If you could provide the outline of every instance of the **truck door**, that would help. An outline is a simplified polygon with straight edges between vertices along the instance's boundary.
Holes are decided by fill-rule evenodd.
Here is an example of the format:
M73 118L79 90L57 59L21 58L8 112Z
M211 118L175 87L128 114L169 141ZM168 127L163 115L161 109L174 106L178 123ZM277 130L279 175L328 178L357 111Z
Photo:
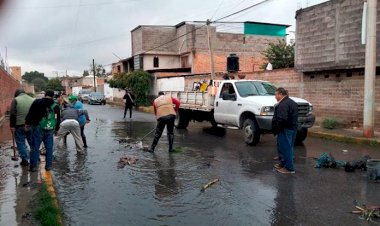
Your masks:
M228 82L225 82L221 88L220 91L215 98L214 115L216 122L219 123L227 125L235 125L236 123L236 119L239 108L237 105L237 94L235 89L232 83Z

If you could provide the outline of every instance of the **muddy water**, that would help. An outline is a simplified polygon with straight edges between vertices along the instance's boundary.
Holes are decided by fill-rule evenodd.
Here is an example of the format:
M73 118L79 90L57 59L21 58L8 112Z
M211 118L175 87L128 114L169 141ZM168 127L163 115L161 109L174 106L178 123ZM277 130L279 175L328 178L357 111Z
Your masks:
M272 171L275 142L272 136L264 136L259 146L250 148L243 143L239 131L228 131L226 137L214 136L203 132L204 123L192 126L186 131L175 131L175 145L182 148L181 152L171 154L167 153L167 138L163 136L156 152L151 154L118 142L121 138L129 137L135 140L142 137L156 125L152 116L138 113L132 121L123 121L118 113L122 110L106 106L87 106L94 119L86 128L89 146L86 155L76 155L71 137L67 147L59 145L55 154L54 179L59 200L64 211L67 225L336 225L360 225L363 221L348 213L352 208L352 200L357 199L366 203L375 203L380 200L379 187L375 184L367 183L364 172L348 174L341 170L318 170L313 168L314 160L309 158L328 150L340 153L342 149L348 149L350 153L340 157L355 158L364 153L374 154L377 148L342 144L309 138L304 147L297 147L296 174L291 176L278 174ZM136 164L119 169L117 163L125 155L139 159ZM202 186L214 178L219 178L220 182L213 185L204 192L200 191ZM144 144L149 145L153 135L147 137Z

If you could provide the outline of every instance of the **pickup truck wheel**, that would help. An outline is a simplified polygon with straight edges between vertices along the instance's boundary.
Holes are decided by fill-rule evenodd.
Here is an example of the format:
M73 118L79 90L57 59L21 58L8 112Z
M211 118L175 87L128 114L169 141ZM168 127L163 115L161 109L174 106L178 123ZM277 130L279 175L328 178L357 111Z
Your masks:
M189 120L185 112L181 111L178 111L177 114L175 121L175 127L178 129L186 129L189 123Z
M243 124L244 139L247 145L255 145L259 142L260 138L260 133L257 124L254 120L250 119L245 119L245 120Z
M295 142L295 144L299 145L300 144L304 143L303 142L306 138L308 133L308 129L307 128L303 128L299 131L297 131Z

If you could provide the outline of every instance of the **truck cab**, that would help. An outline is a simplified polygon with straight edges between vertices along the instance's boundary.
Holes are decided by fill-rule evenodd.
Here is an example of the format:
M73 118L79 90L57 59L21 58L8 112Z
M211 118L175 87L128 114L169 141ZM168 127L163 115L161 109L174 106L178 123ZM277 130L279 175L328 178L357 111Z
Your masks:
M271 133L272 127L272 119L274 112L274 107L277 102L274 96L276 87L267 81L257 80L224 80L219 85L218 91L215 96L214 109L214 118L217 125L225 127L236 127L243 130L245 142L250 145L254 145L258 143L260 139L260 135L264 133ZM298 128L296 141L301 142L307 137L307 129L313 126L316 117L312 113L312 105L307 101L303 99L294 97L289 97L292 99L298 104Z

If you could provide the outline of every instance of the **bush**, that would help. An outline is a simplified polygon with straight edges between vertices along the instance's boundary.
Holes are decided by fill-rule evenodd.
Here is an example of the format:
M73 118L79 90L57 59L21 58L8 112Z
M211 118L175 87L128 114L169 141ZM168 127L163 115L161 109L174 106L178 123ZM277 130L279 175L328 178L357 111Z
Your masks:
M130 89L135 96L135 103L139 106L147 106L151 104L148 99L148 95L153 84L153 76L150 74L146 72L139 70L140 71L135 71L127 74L125 73L115 75L113 79L107 80L107 84L108 82L112 88L118 88L123 89L127 88Z
M339 124L338 120L334 117L327 117L329 118L324 118L322 122L322 127L328 129L336 129L339 125Z

